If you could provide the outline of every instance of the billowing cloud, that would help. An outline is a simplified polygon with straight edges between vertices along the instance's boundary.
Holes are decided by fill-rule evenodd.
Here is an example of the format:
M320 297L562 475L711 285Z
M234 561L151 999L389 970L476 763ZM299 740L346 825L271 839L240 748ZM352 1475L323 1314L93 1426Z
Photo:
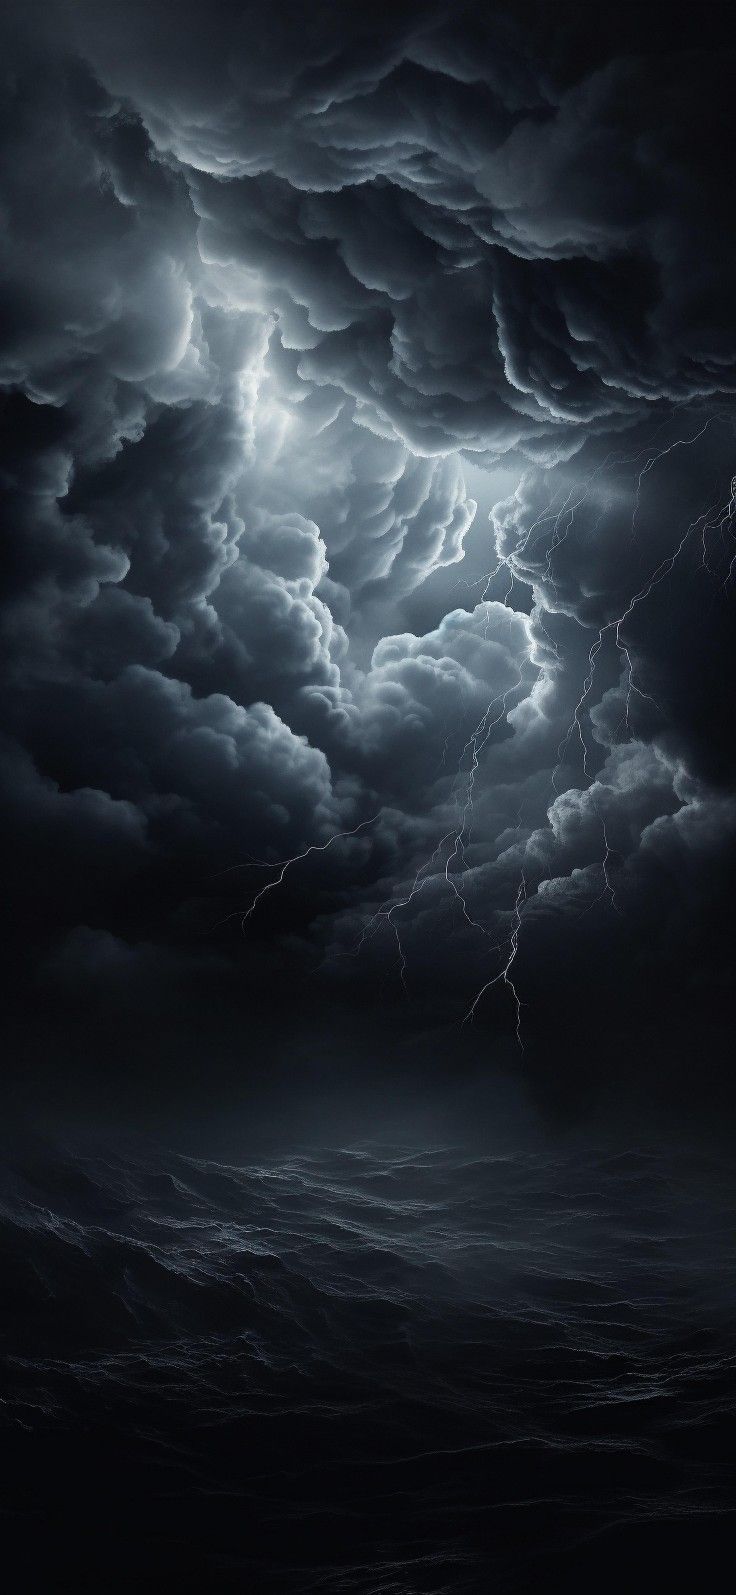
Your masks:
M568 28L526 7L405 2L375 16L329 5L60 3L10 10L0 203L7 248L0 276L3 509L10 555L1 616L6 732L5 825L19 865L12 903L31 931L33 983L131 982L196 965L199 983L267 984L284 958L365 1002L380 981L457 1020L487 985L474 1022L513 1040L515 1018L504 968L512 951L533 1037L559 1012L558 1051L626 985L652 1014L670 978L698 1015L727 968L722 933L733 849L732 590L734 571L734 218L711 153L732 118L732 64L717 44L718 19L671 18L666 42L648 14ZM502 460L517 486L494 505L476 486ZM298 861L237 933L257 890L289 856Z

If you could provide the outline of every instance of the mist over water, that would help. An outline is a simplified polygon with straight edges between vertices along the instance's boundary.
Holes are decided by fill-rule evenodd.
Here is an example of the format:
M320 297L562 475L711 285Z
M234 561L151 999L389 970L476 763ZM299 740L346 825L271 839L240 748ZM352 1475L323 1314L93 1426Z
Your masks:
M233 1155L236 1127L227 1150L205 1155L138 1135L25 1145L5 1181L2 1198L3 1266L13 1305L6 1327L5 1443L10 1529L32 1574L50 1588L158 1587L343 1592L390 1595L591 1585L639 1588L650 1558L672 1588L733 1532L735 1161L682 1143L498 1130L493 1148L433 1135L321 1140Z

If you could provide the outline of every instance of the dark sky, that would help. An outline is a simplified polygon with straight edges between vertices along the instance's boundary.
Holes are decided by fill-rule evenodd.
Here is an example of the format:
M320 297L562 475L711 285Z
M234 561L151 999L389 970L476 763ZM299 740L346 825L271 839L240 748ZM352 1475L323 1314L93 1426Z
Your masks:
M0 318L3 724L2 811L11 1073L34 1091L157 1079L171 1096L185 1079L295 1082L326 1055L342 1071L407 1058L411 1068L524 1070L543 1101L638 1090L643 1078L679 1106L729 1097L734 869L736 218L732 194L735 67L726 6L402 3L377 6L171 0L8 0L3 17Z

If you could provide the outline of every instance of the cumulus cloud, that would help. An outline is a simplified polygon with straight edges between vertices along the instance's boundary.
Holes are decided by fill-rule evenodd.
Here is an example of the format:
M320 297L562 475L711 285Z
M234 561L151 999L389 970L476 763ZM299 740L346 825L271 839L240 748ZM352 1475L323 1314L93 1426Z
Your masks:
M455 1016L507 957L516 916L523 915L517 967L540 1013L557 992L577 993L583 935L590 1007L647 960L674 958L680 984L725 967L717 930L733 840L731 587L733 574L733 216L712 158L732 115L732 69L719 44L719 7L702 19L671 17L665 48L653 10L588 28L536 7L408 0L371 16L331 5L59 3L9 9L0 204L7 245L0 280L1 488L10 556L2 606L8 830L21 861L14 899L44 950L39 971L114 967L116 982L182 959L181 931L204 939L223 918L217 957L261 980L263 943L369 995L385 961ZM219 873L243 862L252 870L305 854L236 947L227 928L265 877ZM493 506L466 483L503 459L518 486ZM495 986L488 1021L509 1029ZM466 556L482 576L461 585Z

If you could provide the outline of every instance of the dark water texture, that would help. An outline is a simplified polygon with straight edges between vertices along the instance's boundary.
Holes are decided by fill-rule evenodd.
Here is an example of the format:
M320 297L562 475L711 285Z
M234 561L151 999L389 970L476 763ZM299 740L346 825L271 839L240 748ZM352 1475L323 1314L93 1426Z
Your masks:
M495 1590L712 1587L717 1557L733 1548L736 1378L734 1231L736 1172L723 1157L652 1149L537 1148L482 1155L455 1148L370 1143L252 1158L239 1165L136 1145L26 1153L7 1177L0 1206L4 1277L6 1539L24 1558L19 1589L219 1589L395 1595Z

